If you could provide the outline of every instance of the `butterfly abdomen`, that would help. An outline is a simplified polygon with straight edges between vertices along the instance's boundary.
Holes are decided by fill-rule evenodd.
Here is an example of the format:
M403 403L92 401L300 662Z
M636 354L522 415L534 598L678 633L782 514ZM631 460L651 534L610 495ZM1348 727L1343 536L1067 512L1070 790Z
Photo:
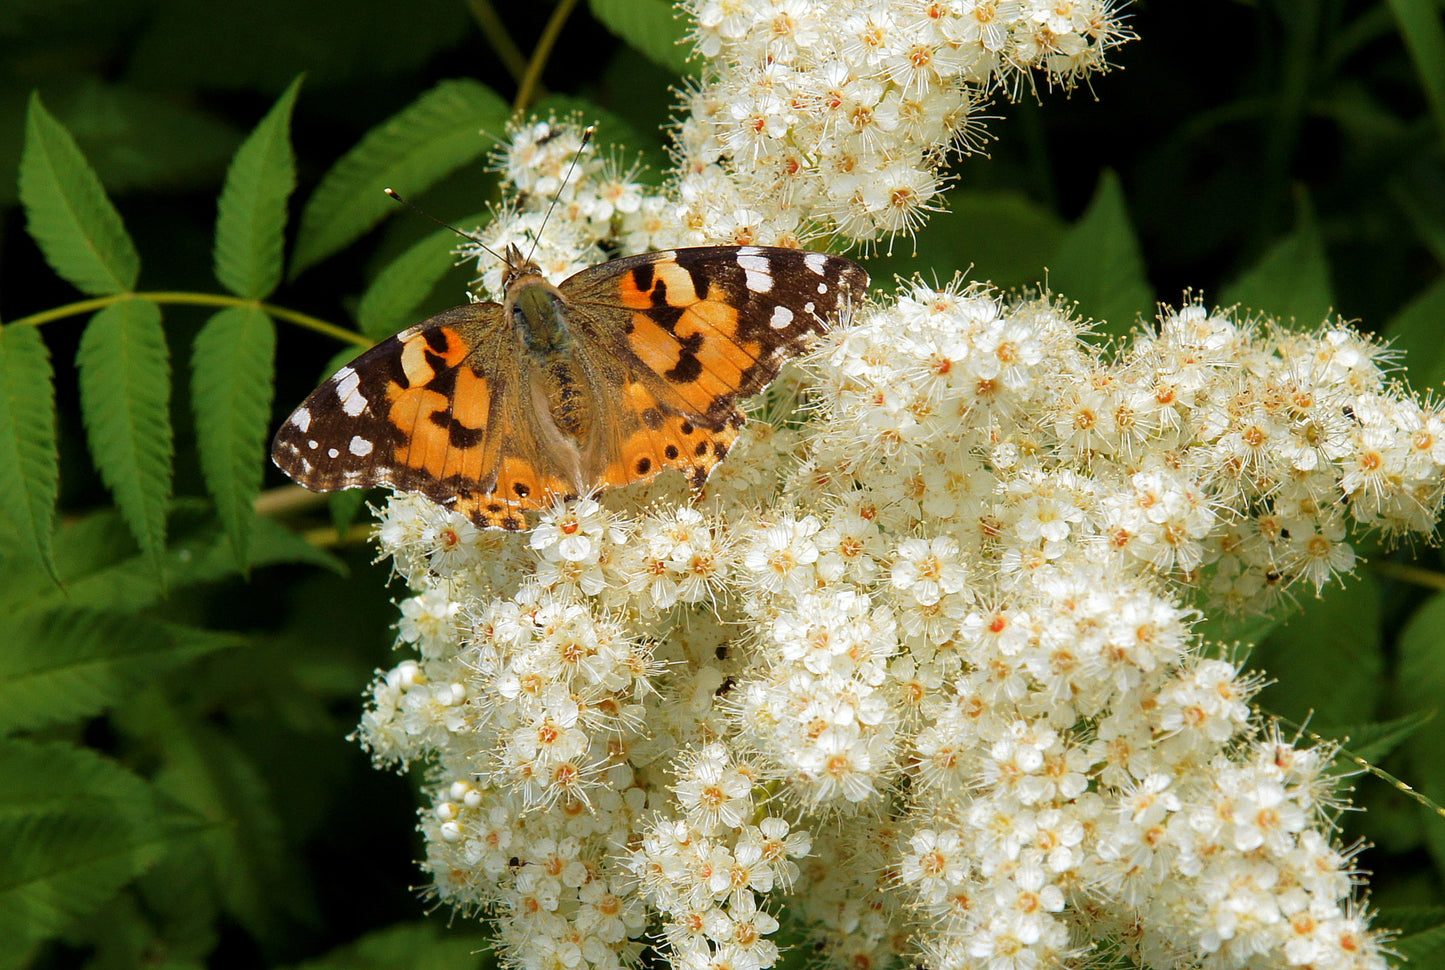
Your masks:
M587 433L589 424L587 407L583 389L569 359L561 355L555 355L548 360L542 370L551 417L557 428L575 439L582 439Z

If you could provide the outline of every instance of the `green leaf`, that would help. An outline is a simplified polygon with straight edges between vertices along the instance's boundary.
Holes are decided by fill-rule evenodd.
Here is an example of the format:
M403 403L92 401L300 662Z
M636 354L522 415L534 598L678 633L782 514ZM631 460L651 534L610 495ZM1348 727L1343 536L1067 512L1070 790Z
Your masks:
M70 606L106 611L135 612L157 603L166 592L117 511L109 510L71 519L60 527L55 540L55 570L59 583L27 562L0 558L0 615L30 613ZM235 553L211 508L197 499L176 500L168 522L169 544L163 566L170 590L223 579L236 573ZM253 568L282 563L305 563L345 575L344 563L274 521L262 518L254 521L247 566Z
M103 184L113 196L137 188L170 191L192 188L210 190L241 138L234 129L193 99L158 97L156 91L86 73L79 64L73 64L65 71L48 75L44 84L46 106L71 134ZM17 200L16 173L20 155L21 139L0 139L0 171L9 181L0 180L0 205L8 206ZM23 121L23 102L13 106L0 96L0 128L9 131L13 114L17 129Z
M173 444L169 410L170 386L169 354L157 306L142 300L124 300L98 312L83 332L77 356L81 402L90 450L103 480L115 495L117 502L142 550L159 572L165 546L166 512L171 495Z
M488 87L468 79L444 80L405 109L371 131L325 175L303 211L291 268L293 276L354 241L397 207L381 190L390 186L405 196L422 191L449 173L489 151L501 136L509 114L508 105Z
M328 504L334 529L339 537L344 536L362 509L371 491L367 489L349 489L332 494L328 498Z
M1352 577L1346 587L1329 587L1316 599L1301 598L1302 609L1268 637L1251 659L1269 672L1274 682L1260 694L1263 706L1301 722L1310 719L1315 730L1323 734L1335 725L1356 724L1370 719L1383 693L1384 656L1381 635L1382 626L1379 585L1370 573Z
M270 295L282 279L287 201L296 184L295 160L289 137L291 116L302 79L296 78L244 142L232 160L219 201L214 250L215 274L222 285L239 297L260 300Z
M430 234L415 243L382 270L363 293L356 314L362 333L378 341L415 322L416 308L455 265L454 251L459 241L455 233L448 230L441 230ZM484 224L491 218L485 214L479 214L455 223L462 228Z
M72 722L101 712L150 684L161 675L200 656L244 642L239 636L184 628L137 615L61 608L6 623L3 634L6 647L0 654L0 732L38 729L52 724Z
M451 932L434 919L421 923L395 925L372 933L352 943L334 950L320 958L295 966L292 970L468 970L494 966L496 961L489 941L479 934Z
M93 295L110 295L134 289L140 269L139 257L118 213L70 134L45 108L37 94L32 94L27 114L25 144L22 151L19 181L21 199L27 214L27 228L53 270L83 292Z
M1300 328L1311 328L1323 322L1336 304L1331 282L1327 256L1312 211L1307 202L1299 203L1295 231L1269 248L1256 264L1223 290L1219 302L1223 306L1239 305L1277 318L1287 326L1292 319Z
M0 940L10 954L21 949L24 943L53 936L106 903L125 884L145 872L167 849L196 828L191 817L163 811L153 789L137 776L85 749L62 743L40 743L24 740L0 740L0 903Z
M47 349L36 326L0 326L0 511L11 523L23 551L52 570L52 540L58 484L58 463L54 375Z
M1352 755L1372 763L1380 762L1405 741L1427 725L1435 716L1431 711L1414 713L1388 721L1363 724L1356 726L1340 725L1329 731L1322 730L1317 733L1339 739Z
M1445 276L1418 295L1387 324L1384 331L1392 346L1406 353L1404 362L1411 375L1411 385L1418 390L1434 389L1439 390L1445 376L1445 348L1438 336L1445 331Z
M274 383L276 337L274 323L256 307L231 307L212 316L197 335L193 346L191 403L194 412L199 456L205 481L230 540L237 562L246 568L252 525L255 519L254 503L262 483Z
M894 255L879 255L864 261L876 285L886 285L889 277L922 275L927 281L948 282L956 271L966 273L968 278L988 282L1003 288L1037 284L1048 253L1055 251L1064 235L1063 225L1052 213L1020 193L1010 191L954 191L945 196L946 211L934 214L919 231L911 251L903 241Z
M1445 748L1445 717L1439 717L1445 693L1445 594L1436 594L1415 611L1401 633L1398 641L1399 661L1396 683L1401 709L1436 714L1434 718L1406 741L1404 748L1410 760L1410 782L1424 794L1438 803L1445 799L1445 760L1439 756ZM1445 826L1430 824L1422 828L1438 871L1445 868Z
M1439 6L1436 0L1389 0L1390 7L1415 67L1417 79L1430 107L1437 136L1445 138L1445 27L1442 27Z
M1082 217L1066 234L1048 264L1048 285L1051 291L1071 301L1077 301L1081 314L1102 322L1097 332L1120 337L1130 334L1140 316L1152 317L1155 301L1117 174L1107 170L1101 178L1093 199Z
M1408 963L1403 966L1428 966L1431 958L1445 951L1445 922L1430 929L1403 936L1391 941L1390 949Z
M589 0L590 11L612 34L662 67L679 74L689 74L688 59L690 47L686 42L687 26L670 0Z
M125 729L142 735L162 753L163 764L156 776L156 787L212 824L203 835L203 850L209 861L215 891L225 909L262 941L282 939L285 920L303 918L310 906L294 853L286 844L284 827L273 796L251 755L224 733L201 720L187 715L153 693L147 705L128 705L122 722Z

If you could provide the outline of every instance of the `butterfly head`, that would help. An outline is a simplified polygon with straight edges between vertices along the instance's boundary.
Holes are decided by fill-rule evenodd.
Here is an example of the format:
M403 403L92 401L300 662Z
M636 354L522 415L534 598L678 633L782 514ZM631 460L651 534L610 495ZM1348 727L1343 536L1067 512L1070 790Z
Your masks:
M539 266L533 261L525 256L516 244L508 244L503 259L506 265L502 281L502 289L510 302L514 285L535 278L545 279Z

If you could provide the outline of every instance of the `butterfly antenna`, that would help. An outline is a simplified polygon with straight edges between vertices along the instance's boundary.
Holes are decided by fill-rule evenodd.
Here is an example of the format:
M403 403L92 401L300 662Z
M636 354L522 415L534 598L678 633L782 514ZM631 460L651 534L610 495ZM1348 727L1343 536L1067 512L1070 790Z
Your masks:
M383 188L384 193L413 211L436 224L455 233L460 236L473 242L486 252L505 264L505 258L501 256L483 243L479 237L474 233L464 231L436 217L407 200L391 188Z
M530 263L541 237L546 224L560 199L560 194L570 180L572 173L596 130L596 124L591 124L583 131L580 144L570 163L562 181L554 195L534 238L531 250L527 253L527 262Z

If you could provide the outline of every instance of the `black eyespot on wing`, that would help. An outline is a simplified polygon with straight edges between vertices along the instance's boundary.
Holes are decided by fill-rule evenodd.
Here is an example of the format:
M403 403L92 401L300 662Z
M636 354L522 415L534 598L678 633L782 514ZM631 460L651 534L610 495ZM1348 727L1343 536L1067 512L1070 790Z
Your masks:
M638 459L636 463L636 473L640 476L646 475L651 471L652 462L649 457L644 456Z

